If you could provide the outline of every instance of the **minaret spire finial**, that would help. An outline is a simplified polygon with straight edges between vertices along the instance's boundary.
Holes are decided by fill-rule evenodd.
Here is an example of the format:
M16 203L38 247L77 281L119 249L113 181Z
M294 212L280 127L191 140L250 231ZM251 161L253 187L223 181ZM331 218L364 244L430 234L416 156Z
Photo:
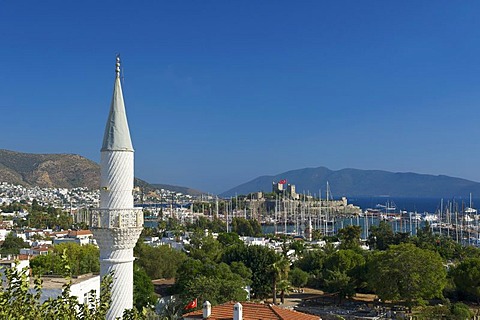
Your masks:
M116 75L114 82L113 94L110 108L110 112L107 120L102 147L102 151L133 151L125 109L125 108L121 85L121 78L120 74L121 70L120 55L116 54L116 65L115 69Z
M116 57L116 77L120 77L120 54L117 54Z

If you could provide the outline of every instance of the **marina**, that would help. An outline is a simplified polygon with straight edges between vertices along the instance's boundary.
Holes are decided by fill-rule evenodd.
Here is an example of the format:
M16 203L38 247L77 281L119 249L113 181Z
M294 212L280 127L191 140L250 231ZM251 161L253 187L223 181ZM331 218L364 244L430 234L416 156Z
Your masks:
M427 224L433 233L452 238L457 242L467 245L480 245L480 219L471 199L465 200L423 199L419 198L409 199L361 198L353 199L354 204L348 204L346 198L335 200L317 199L304 197L303 200L281 199L259 199L238 197L226 200L217 199L195 206L193 202L178 203L142 204L152 215L145 218L145 227L157 227L159 219L173 217L183 222L192 222L200 216L204 216L210 219L217 218L227 223L227 231L233 218L257 219L261 224L263 233L279 235L284 234L300 237L311 240L313 234L324 236L335 236L339 230L348 226L360 226L362 231L361 237L364 241L368 238L370 227L379 225L380 221L386 221L395 233L404 233L414 236L419 228L424 228ZM423 211L412 211L407 209L427 209ZM401 210L398 203L402 204ZM359 207L368 205L371 207ZM161 211L162 217L158 216Z

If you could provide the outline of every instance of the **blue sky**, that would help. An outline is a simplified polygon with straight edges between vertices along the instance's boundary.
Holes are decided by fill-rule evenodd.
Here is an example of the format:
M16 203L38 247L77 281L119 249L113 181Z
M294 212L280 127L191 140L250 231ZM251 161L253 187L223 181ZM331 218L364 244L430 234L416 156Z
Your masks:
M261 175L276 174L297 168L325 166L331 169L354 168L450 175L480 181L480 2L463 1L217 1L0 1L0 148L33 153L76 153L98 162L102 137L113 88L115 53L121 52L124 71L124 93L136 157L136 175L150 182L183 185L211 192L221 192Z

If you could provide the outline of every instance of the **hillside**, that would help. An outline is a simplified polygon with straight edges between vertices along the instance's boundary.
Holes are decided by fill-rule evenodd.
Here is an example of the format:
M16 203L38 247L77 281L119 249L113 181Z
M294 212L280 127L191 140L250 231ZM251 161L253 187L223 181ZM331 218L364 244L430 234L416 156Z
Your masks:
M0 181L27 186L52 187L68 188L81 187L87 187L93 189L97 189L99 185L100 170L99 165L92 161L78 155L70 154L37 154L23 153L0 149Z
M96 163L79 155L69 154L38 154L24 153L0 149L0 181L31 187L36 186L46 188L50 188L54 187L63 188L88 187L90 189L98 189L100 184L100 166ZM142 180L135 178L135 185L140 187L146 191L154 190L154 187Z
M471 192L476 195L480 195L480 183L458 178L441 175L432 175L412 173L399 173L377 170L344 169L336 171L324 167L308 168L289 171L272 176L262 176L233 188L221 194L224 198L239 194L246 194L256 191L272 192L272 182L287 179L288 183L295 184L297 193L308 192L318 194L320 189L325 196L326 183L329 182L331 191L335 197L346 196L376 196L385 195L397 197L443 197L466 196Z

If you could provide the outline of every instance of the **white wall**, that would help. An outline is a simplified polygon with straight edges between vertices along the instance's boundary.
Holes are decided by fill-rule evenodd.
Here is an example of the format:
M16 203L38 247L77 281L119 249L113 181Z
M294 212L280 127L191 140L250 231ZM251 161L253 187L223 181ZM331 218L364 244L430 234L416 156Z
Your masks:
M71 286L71 296L76 296L79 302L83 304L85 301L86 303L86 297L90 291L94 290L96 294L96 296L97 300L100 296L100 275L93 277L75 284Z

